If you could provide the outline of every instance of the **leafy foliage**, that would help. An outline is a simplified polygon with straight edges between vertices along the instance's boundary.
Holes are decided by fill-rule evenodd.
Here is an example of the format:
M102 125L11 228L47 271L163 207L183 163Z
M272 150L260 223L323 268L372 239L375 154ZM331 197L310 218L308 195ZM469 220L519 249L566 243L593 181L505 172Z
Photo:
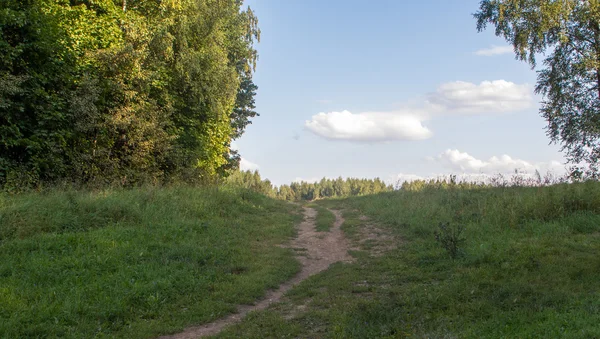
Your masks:
M258 56L252 44L260 37L256 18L250 9L241 10L242 2L237 0L216 1L208 0L137 1L128 3L124 0L71 1L35 0L24 1L8 0L0 5L0 184L7 189L65 180L86 184L114 184L127 185L183 179L187 181L209 180L239 166L229 149L231 140L240 137L252 118L256 116L253 97L257 91L251 77Z
M517 58L529 62L532 67L536 67L536 54L547 52L548 56L543 62L544 66L538 73L536 92L544 97L540 111L542 116L548 121L547 132L553 142L560 142L572 166L572 176L581 177L584 173L595 178L600 175L598 164L600 157L600 79L600 3L596 1L566 0L562 1L544 0L483 0L480 4L480 9L475 15L478 31L484 30L489 23L495 26L496 35L505 37L514 47Z

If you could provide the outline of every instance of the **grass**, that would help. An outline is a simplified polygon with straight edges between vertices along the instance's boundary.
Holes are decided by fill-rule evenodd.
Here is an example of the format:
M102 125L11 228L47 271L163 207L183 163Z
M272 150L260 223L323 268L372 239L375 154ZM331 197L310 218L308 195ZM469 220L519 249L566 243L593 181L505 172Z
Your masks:
M589 338L600 337L600 211L600 182L590 182L542 187L459 189L425 189L415 192L402 191L338 200L317 201L319 231L327 231L335 219L326 208L343 209L345 221L342 229L355 246L353 263L337 263L288 292L284 300L263 311L253 312L244 321L217 335L221 338L288 338L303 337L374 338L416 337L421 338L487 338L510 337ZM41 194L0 195L0 337L117 337L148 338L180 330L186 326L208 322L232 312L237 304L251 302L296 273L299 267L292 250L276 247L294 235L293 225L301 219L298 207L246 191L178 187L97 192L53 192ZM372 242L358 244L365 224L363 216L395 238L399 246L379 256L371 255ZM434 235L441 223L462 226L464 238L454 259L436 240Z
M263 295L266 289L275 287L295 274L300 269L292 250L275 246L285 242L294 235L293 225L301 219L298 207L247 191L204 189L175 187L96 192L52 192L40 194L0 195L0 338L40 337L83 338L100 337L151 338L161 334L177 332L186 326L208 322L232 312L237 304L250 303Z
M528 188L497 188L462 190L449 189L441 190L427 189L417 192L402 191L349 199L319 201L322 206L344 210L345 223L343 229L351 240L358 240L364 223L358 219L362 214L394 235L402 245L380 257L369 256L368 248L352 252L356 262L349 264L335 264L329 270L310 278L288 293L284 301L263 312L255 312L246 320L220 334L220 338L248 337L252 338L319 337L352 338L390 338L405 337L430 338L529 338L600 338L600 238L600 182ZM434 234L441 222L465 226L465 241L454 260L436 240Z
M335 221L335 215L331 211L326 208L314 203L306 205L312 208L317 211L317 215L315 220L316 230L319 232L328 232L333 225Z

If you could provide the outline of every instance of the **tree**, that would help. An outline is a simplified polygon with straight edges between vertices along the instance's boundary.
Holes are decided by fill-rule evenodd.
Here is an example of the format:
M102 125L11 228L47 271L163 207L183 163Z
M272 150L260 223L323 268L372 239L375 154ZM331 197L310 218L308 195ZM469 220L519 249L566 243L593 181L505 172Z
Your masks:
M32 181L36 181L41 177L45 179L51 177L50 169L58 176L64 171L65 165L62 147L68 135L68 118L64 113L67 104L64 99L70 92L74 57L67 48L54 42L66 40L66 34L61 28L56 16L49 11L43 12L44 3L35 2L23 2L13 0L2 3L0 15L0 181L20 181L18 177L24 173Z
M239 137L256 114L254 104L255 86L251 80L258 54L253 44L260 37L256 18L250 9L242 10L242 0L135 0L2 0L0 4L0 188L24 186L67 180L78 183L135 185L144 182L169 181L173 179L210 182L238 167L239 156L229 151L231 140Z
M543 62L544 67L538 71L536 93L543 95L540 112L547 121L547 133L553 143L561 143L562 151L566 152L567 160L571 165L571 176L580 177L585 174L595 178L599 177L600 141L600 2L596 0L482 0L478 11L474 15L477 21L477 31L483 31L489 23L495 27L495 35L503 37L513 45L517 59L528 62L532 68L536 68L536 54L547 53L548 55Z

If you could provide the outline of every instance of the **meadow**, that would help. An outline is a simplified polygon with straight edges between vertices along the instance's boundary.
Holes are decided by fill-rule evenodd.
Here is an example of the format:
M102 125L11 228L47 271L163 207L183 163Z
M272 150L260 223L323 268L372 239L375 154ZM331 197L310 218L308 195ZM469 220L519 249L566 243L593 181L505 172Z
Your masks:
M15 195L0 195L0 338L78 338L107 337L152 338L160 334L176 332L189 325L208 322L233 312L238 304L250 303L264 295L265 290L275 287L295 274L299 268L291 250L277 247L295 235L294 225L299 221L299 207L265 197L253 192L228 188L197 188L174 187L95 191L53 191Z
M405 190L341 199L323 199L307 204L318 211L314 224L320 234L328 232L335 218L330 210L341 210L345 219L342 229L351 243L353 263L335 263L327 270L309 278L287 292L282 300L261 311L251 312L244 320L216 335L220 338L404 338L488 338L511 337L580 338L600 337L600 224L600 182L549 185L545 187L486 187L451 185L427 185L414 190ZM280 246L295 236L294 226L301 222L300 205L279 201L254 192L229 186L217 188L190 188L182 187L95 191L53 191L0 196L0 337L104 337L153 338L164 333L175 333L188 326L211 322L235 311L236 304L251 304L262 297L266 291L293 277L300 267L291 250ZM456 253L438 240L454 236Z
M600 183L591 181L577 184L562 184L545 187L507 187L462 189L451 186L444 189L425 187L418 191L399 191L355 198L318 201L321 206L343 210L346 221L343 228L349 238L356 243L365 235L360 231L371 223L393 236L396 246L382 255L373 255L371 242L364 242L357 251L352 252L356 262L348 264L335 264L327 271L306 281L289 293L286 300L266 311L255 313L241 324L221 333L221 338L247 337L384 338L416 337L421 338L498 338L502 337L585 338L600 337L600 286L596 283L600 278ZM440 224L464 228L455 259L436 239L435 233L440 231Z
M335 216L331 211L324 207L318 204L314 203L309 203L311 204L307 204L308 207L313 208L318 212L315 219L315 227L318 232L328 232L335 221Z

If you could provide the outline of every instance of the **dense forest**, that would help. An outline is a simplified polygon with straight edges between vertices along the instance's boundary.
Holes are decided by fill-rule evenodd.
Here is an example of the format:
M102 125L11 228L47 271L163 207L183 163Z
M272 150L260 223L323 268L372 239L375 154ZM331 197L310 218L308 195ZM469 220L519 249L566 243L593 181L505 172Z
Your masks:
M372 179L342 178L332 179L324 178L317 182L312 183L304 181L298 182L294 182L289 185L283 185L276 187L267 179L263 180L257 171L240 171L233 174L227 179L227 183L252 190L274 198L289 201L311 201L323 198L339 198L372 194L391 191L393 190L393 186L387 184L379 178Z
M3 0L0 9L0 185L6 191L64 182L91 186L119 185L126 186L177 181L194 182L210 182L239 167L239 155L230 149L230 141L240 137L254 115L254 96L257 88L251 80L258 56L253 46L260 36L256 18L250 8L242 9L242 0L170 0L166 1L88 0Z

